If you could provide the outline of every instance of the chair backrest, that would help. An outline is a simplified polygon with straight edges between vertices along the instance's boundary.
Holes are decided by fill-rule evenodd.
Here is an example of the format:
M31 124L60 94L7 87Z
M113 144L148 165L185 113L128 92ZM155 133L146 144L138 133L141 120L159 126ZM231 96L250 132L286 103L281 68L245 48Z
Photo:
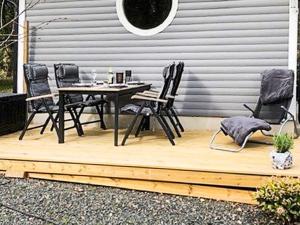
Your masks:
M262 73L262 82L261 87L260 96L253 115L256 118L262 119L272 124L279 124L286 119L287 113L280 107L283 106L289 110L293 96L294 80L294 73L290 70L275 69L271 70L267 70Z
M170 95L175 97L177 94L178 90L182 77L184 70L184 63L180 61L176 67L176 74L174 78L172 83L172 87L170 93ZM175 99L171 98L168 99L167 107L172 107L174 104Z
M169 91L170 85L172 81L174 74L175 67L175 63L174 63L169 66L168 67L165 80L164 79L164 83L159 96L160 99L166 99L166 97Z
M79 68L77 65L73 64L66 64L60 63L62 64L54 64L54 68L56 83L58 88L67 87L71 87L74 83L78 83L80 82L79 73ZM66 96L68 102L71 103L82 102L83 100L83 96L80 94L71 94Z
M25 64L23 65L25 80L27 86L27 90L28 94L30 97L34 97L51 94L51 91L48 80L48 69L46 65L42 64L31 63L29 64ZM41 106L42 100L35 100L31 102L33 108L37 109ZM52 98L47 98L46 100L46 104L49 105L54 105L54 102Z

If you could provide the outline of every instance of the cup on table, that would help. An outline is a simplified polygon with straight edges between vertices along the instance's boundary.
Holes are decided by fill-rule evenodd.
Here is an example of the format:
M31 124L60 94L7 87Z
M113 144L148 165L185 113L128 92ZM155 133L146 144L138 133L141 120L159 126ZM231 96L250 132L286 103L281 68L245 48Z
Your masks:
M94 84L96 84L97 73L98 72L94 69L91 70L92 82Z

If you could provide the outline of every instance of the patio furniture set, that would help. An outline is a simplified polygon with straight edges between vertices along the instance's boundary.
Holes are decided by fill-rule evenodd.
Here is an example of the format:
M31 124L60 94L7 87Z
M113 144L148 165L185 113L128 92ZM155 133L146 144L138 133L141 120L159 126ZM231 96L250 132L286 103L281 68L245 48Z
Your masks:
M103 96L108 96L113 97L114 107L114 145L118 146L120 98L123 96L132 96L131 99L140 101L136 106L141 109L135 112L129 107L123 107L122 112L135 113L136 115L130 127L130 132L136 122L136 118L146 110L151 111L150 113L144 114L139 126L137 136L141 131L144 123L147 118L153 115L158 121L167 135L171 143L175 145L173 140L175 136L169 124L162 113L165 112L179 137L181 137L178 126L182 132L184 130L173 107L175 99L184 68L184 64L180 62L177 66L174 63L164 69L164 85L160 92L150 90L152 84L141 84L137 82L135 85L80 85L79 72L78 66L74 64L58 64L54 65L55 77L58 90L58 93L52 93L48 81L48 69L46 65L42 64L24 64L24 72L29 98L26 99L30 104L32 112L28 119L20 136L19 139L22 140L27 130L41 128L40 134L43 134L51 120L52 125L51 130L55 130L58 136L59 143L64 143L64 131L75 128L79 137L85 134L81 125L99 122L102 129L107 129L103 117L104 105L108 103ZM95 107L99 116L99 120L82 123L80 118L83 112L86 107ZM42 125L28 128L37 113L47 113L48 117ZM65 119L65 111L69 112L71 119ZM67 121L73 122L73 126L65 127ZM53 98L58 95L60 100L56 104ZM122 143L124 145L128 135L128 131ZM84 99L84 94L89 95ZM100 95L100 99L96 98L97 95ZM176 68L176 74L173 78L173 76Z
M141 119L136 130L135 135L137 137L144 127L146 122L151 117L155 118L167 137L171 144L175 146L175 133L179 138L184 129L175 111L174 104L178 91L184 70L184 63L180 62L177 64L173 63L165 67L163 71L163 84L160 91L150 89L152 84L142 84L138 82L134 85L80 85L79 68L76 64L54 64L54 70L58 93L52 93L48 81L48 69L46 65L40 64L24 64L24 70L25 78L28 90L28 96L27 101L30 102L32 112L28 119L20 136L19 139L22 140L27 130L42 128L40 133L43 134L49 123L52 123L51 130L55 130L58 136L59 143L64 143L65 139L65 130L76 128L78 136L84 135L82 125L93 123L99 123L101 129L106 129L103 113L104 113L104 106L108 103L104 96L109 96L113 97L114 107L114 145L118 146L120 99L123 96L130 96L134 103L128 104L121 108L121 112L134 115L121 144L125 145L128 138L140 117ZM281 133L284 127L290 119L293 121L294 129L294 137L298 139L298 135L295 118L289 110L293 98L294 86L294 75L293 71L280 69L273 69L262 72L262 78L260 95L255 110L251 109L248 105L243 104L252 114L248 117L241 117L241 116L229 118L222 121L220 130L213 135L210 144L210 149L238 152L244 148L247 142L252 142L264 144L272 144L270 142L250 140L250 138L255 132L259 131L266 136L272 136L271 131L271 125L281 125L278 133ZM228 148L214 144L216 138L219 133L230 136L239 147L236 149ZM81 122L81 117L86 107L94 107L99 117L98 120L85 122ZM37 113L47 113L48 116L43 125L28 128ZM74 124L69 127L65 127L65 121L70 121ZM65 119L65 111L69 112L71 119ZM53 97L59 95L59 101L55 104ZM100 99L95 97L100 95ZM83 95L87 95L86 99Z

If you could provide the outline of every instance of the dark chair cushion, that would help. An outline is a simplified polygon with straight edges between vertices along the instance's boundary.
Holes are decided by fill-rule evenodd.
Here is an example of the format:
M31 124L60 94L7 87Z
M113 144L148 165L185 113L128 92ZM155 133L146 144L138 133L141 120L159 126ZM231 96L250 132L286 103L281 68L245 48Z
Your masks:
M133 115L137 114L141 106L140 105L132 104L128 104L121 108L121 112L125 112L129 114L135 114ZM143 115L149 116L153 114L150 108L148 107L144 107L141 113Z
M292 99L293 95L294 83L294 75L293 71L289 70L277 69L273 69L271 70L263 71L262 76L261 89L260 93L260 97L262 104L266 105L267 104L275 104L290 99Z
M238 116L236 117L228 118L222 121L221 124L221 129L225 135L229 135L238 145L242 146L247 136L253 132L260 130L270 131L271 130L271 126L267 122L263 120L250 117L246 117Z

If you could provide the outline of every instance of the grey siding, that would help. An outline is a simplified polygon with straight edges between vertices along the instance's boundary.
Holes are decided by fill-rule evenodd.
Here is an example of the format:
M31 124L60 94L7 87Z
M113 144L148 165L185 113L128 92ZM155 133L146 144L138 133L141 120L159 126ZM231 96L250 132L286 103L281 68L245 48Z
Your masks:
M118 20L115 7L115 0L46 0L28 12L27 16L31 26L30 61L34 62L45 63L49 66L51 76L53 76L53 64L59 62L71 62L79 65L82 78L87 79L92 69L96 69L100 79L105 79L108 67L112 66L114 71L122 71L126 69L132 69L135 77L150 83L157 87L161 85L161 71L164 65L172 61L183 60L186 65L184 76L176 106L180 114L192 116L228 116L246 114L241 103L247 103L252 106L255 104L259 90L260 82L259 72L269 68L287 68L288 62L289 0L228 0L224 1L208 0L179 0L179 7L178 12L172 24L163 32L151 37L139 37L126 31ZM42 29L36 28L42 25Z

